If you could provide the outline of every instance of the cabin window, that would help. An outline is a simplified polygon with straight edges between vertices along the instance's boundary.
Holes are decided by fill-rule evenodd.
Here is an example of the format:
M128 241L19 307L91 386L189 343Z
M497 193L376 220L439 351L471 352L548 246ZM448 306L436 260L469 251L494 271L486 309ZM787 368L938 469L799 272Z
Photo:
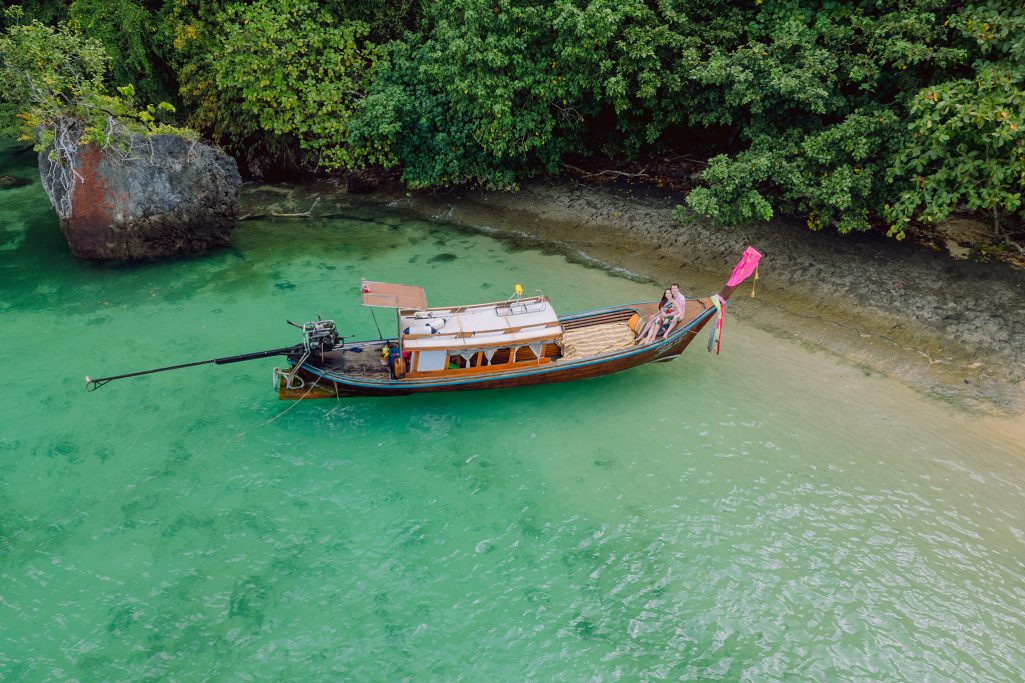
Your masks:
M417 355L417 363L416 370L421 372L443 370L446 364L447 351L420 351Z
M473 367L478 367L480 364L479 360L481 355L480 350L462 350L457 354L450 356L450 361L456 359L459 361L458 366L462 368Z
M537 356L530 346L517 347L515 354L515 362L523 362L537 360Z
M492 356L489 361L489 365L503 365L509 363L511 353L510 348L506 347L491 350Z

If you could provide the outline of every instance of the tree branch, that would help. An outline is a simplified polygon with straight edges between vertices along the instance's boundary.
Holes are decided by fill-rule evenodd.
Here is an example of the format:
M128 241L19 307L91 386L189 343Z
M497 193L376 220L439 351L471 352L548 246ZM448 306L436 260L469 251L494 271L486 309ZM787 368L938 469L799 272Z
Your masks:
M631 173L614 170L604 170L597 172L589 172L576 166L564 162L564 167L581 173L585 177L596 177L608 174L624 177L651 177L645 172L646 168L642 168L640 172L636 173Z
M320 197L317 197L309 209L305 212L291 213L285 213L271 212L269 216L276 217L312 217L312 210L316 207L320 200Z

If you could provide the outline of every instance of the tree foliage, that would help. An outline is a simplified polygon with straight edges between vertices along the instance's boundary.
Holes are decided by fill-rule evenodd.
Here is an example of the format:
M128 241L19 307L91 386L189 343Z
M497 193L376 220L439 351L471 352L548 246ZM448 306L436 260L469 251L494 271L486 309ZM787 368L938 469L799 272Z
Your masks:
M646 155L695 154L710 159L699 186L686 198L689 209L723 224L765 220L780 212L802 216L813 229L833 228L845 232L881 227L900 238L909 226L934 224L957 210L980 212L1002 233L1022 222L1025 11L1002 0L763 0L739 3L723 0L260 0L249 2L211 0L26 0L25 24L54 31L55 45L68 39L60 22L69 18L97 52L103 83L134 87L144 99L180 98L179 117L228 147L257 174L277 167L321 170L396 169L412 187L444 187L470 183L503 189L537 173L559 173L567 154L638 158ZM143 124L144 107L126 118Z
M756 20L757 38L733 53L713 55L703 79L722 88L725 117L741 124L750 146L739 153L714 157L703 177L707 184L688 195L689 208L724 223L766 220L777 210L805 215L811 228L834 226L841 231L863 230L884 222L893 236L902 237L911 220L940 221L957 208L995 210L1020 217L1022 177L1020 120L1024 71L1014 49L1022 44L1022 20L1003 3L963 7L937 0L918 0L906 3L827 3L818 11L799 2L766 3Z
M887 176L893 185L894 197L885 207L891 234L902 237L906 226L915 217L929 223L941 221L957 208L986 212L997 235L1004 234L1004 221L1022 216L1022 194L1025 184L1025 15L1008 11L1006 4L991 3L969 7L951 18L952 27L977 44L977 56L967 77L945 81L919 90L910 100L907 117L910 134L896 153Z
M491 187L510 187L521 177L558 170L565 153L634 154L659 142L666 130L690 122L695 100L705 101L701 89L687 78L703 46L697 21L666 3L652 4L637 0L526 2L514 0L457 0L449 3L430 3L424 9L419 32L408 33L384 46L384 59L355 124L359 139L388 147L394 154L387 162L403 167L403 178L413 186L438 186L475 182ZM728 42L739 33L724 26L720 18L708 17L708 33ZM706 9L697 9L692 16L702 17Z
M448 185L476 182L489 187L509 187L519 178L541 171L556 171L561 153L572 144L581 115L573 110L580 97L580 82L568 81L555 49L553 24L558 6L524 6L508 1L461 0L455 3L430 7L426 20L430 30L386 45L385 60L365 102L361 104L357 138L365 147L386 149L388 155L379 161L385 165L402 164L404 179L413 187Z
M221 16L223 33L216 44L216 58L212 60L210 71L217 96L216 105L232 116L225 126L244 138L258 136L295 143L308 157L307 165L326 170L354 167L365 159L366 150L353 150L348 143L348 124L359 101L364 96L374 70L376 50L366 39L370 27L362 21L336 21L314 3L298 3L287 0L259 0L253 4L230 4Z
M172 100L176 98L176 83L164 60L163 54L166 50L163 33L159 29L161 16L146 7L145 3L129 0L73 0L68 9L68 16L81 33L99 41L110 58L110 81L118 86L131 84L142 98L152 101Z
M5 104L17 111L16 122L8 120L7 134L15 132L24 140L35 142L40 150L49 147L58 129L73 129L82 143L95 142L104 145L111 144L119 132L156 133L175 129L161 121L174 113L174 107L168 104L140 106L136 101L134 86L130 84L112 89L106 84L110 58L99 40L84 37L72 23L61 23L54 27L33 21L9 24L0 39L0 90ZM8 10L8 18L17 18L21 13Z

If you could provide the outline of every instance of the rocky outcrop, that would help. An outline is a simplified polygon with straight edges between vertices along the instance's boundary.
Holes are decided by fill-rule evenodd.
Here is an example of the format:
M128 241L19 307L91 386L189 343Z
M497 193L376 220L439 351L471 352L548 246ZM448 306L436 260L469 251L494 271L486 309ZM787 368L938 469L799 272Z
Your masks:
M53 161L46 152L39 155L40 174L74 256L92 259L145 259L200 252L228 245L236 220L241 179L236 162L222 151L204 143L172 135L134 136L121 148L102 149L92 144L76 147L70 158L62 163Z

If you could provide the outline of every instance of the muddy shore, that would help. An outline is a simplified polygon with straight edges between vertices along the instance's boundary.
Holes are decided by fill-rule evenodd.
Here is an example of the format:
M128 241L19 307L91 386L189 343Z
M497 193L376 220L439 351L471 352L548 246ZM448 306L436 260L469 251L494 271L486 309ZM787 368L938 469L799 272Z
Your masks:
M683 225L671 215L681 197L646 187L587 186L564 180L527 182L518 192L383 193L349 196L329 185L298 187L276 202L273 210L286 214L319 197L317 214L343 210L346 204L384 203L406 214L488 232L524 247L537 246L562 253L574 260L624 271L626 275L658 283L679 281L683 290L701 296L717 291L746 245L752 244L764 254L754 299L748 282L734 295L731 313L757 327L797 341L807 348L841 356L868 371L892 376L926 395L978 412L1005 415L1025 412L1025 271L1003 263L955 259L945 252L872 234L842 235L829 232L814 233L793 219L729 229L712 227L699 219ZM266 210L268 196L254 186L243 192L243 205L254 211Z

